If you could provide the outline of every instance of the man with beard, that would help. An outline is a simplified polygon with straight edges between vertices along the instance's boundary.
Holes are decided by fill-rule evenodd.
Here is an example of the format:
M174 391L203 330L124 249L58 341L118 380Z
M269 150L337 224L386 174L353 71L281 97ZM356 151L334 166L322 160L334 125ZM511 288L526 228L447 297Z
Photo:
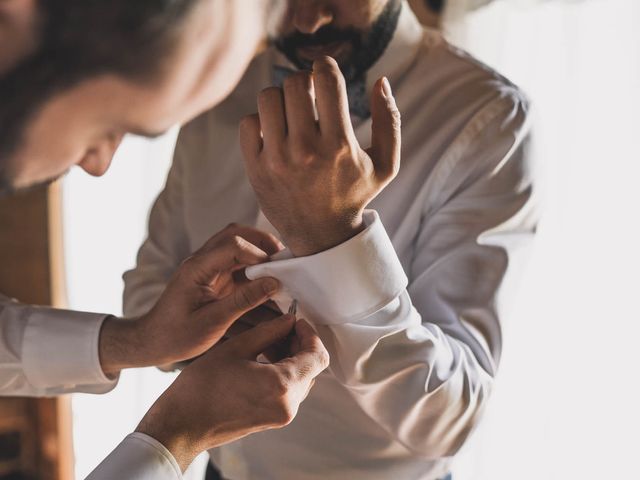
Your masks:
M444 41L438 32L422 29L406 3L398 0L290 0L282 23L274 28L271 47L256 58L238 86L225 102L186 125L180 133L167 183L151 213L148 238L139 251L137 267L125 275L125 309L131 316L146 312L171 273L210 230L235 221L272 229L288 248L269 263L252 267L249 277L275 276L284 288L275 298L282 310L293 297L319 334L331 355L331 365L319 378L295 421L284 429L261 433L210 452L223 478L231 480L410 479L433 480L447 477L452 459L477 424L491 392L500 357L503 300L509 299L522 248L531 240L535 225L527 145L529 106L523 94L506 79ZM380 98L390 99L389 82L403 118L402 162L396 179L363 209L360 190L374 175L361 159L372 158L374 164L384 164L394 153L380 128ZM338 106L326 106L319 93L328 78L317 74L340 67L345 77L348 97L338 95ZM345 212L339 229L327 225L336 208ZM245 320L247 325L271 314L263 308ZM340 112L337 122L326 122L322 115L333 108ZM330 132L342 130L337 142ZM357 171L362 179L350 184ZM240 144L235 140L240 121ZM258 115L253 100L258 93Z

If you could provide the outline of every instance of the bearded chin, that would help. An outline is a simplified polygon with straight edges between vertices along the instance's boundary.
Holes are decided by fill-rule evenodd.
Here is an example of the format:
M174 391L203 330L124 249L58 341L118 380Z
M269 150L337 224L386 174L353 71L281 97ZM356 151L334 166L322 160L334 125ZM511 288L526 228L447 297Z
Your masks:
M350 41L351 45L351 53L346 59L337 59L341 70L348 83L363 76L376 62L383 54L390 42L397 28L402 6L402 0L389 0L386 6L368 30L362 32ZM297 46L286 38L273 41L278 49L299 69L311 70L311 62L299 58L296 53Z

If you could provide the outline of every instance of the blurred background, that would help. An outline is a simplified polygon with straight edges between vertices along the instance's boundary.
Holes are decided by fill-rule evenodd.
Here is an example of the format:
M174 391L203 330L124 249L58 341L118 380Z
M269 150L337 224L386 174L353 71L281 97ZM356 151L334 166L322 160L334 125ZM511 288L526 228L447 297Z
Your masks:
M538 186L542 194L543 216L527 274L505 325L504 351L495 393L482 424L460 454L454 473L454 479L640 479L640 469L636 456L640 451L640 219L640 14L639 0L465 0L415 0L410 3L425 24L443 29L449 41L465 49L521 86L532 100L536 110L535 145L539 163ZM177 130L155 141L127 138L118 152L112 168L103 179L94 179L75 169L63 180L62 225L68 306L74 309L121 313L122 273L134 265L136 251L145 235L149 207L165 181ZM73 436L76 478L83 478L132 429L155 398L175 377L152 369L125 372L116 390L104 396L74 395L72 400ZM203 456L193 466L188 478L202 480Z

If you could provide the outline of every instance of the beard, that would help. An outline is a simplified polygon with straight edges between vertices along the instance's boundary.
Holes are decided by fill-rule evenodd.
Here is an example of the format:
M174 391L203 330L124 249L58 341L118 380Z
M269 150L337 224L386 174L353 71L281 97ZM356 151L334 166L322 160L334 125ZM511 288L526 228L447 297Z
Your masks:
M352 28L340 29L330 25L325 26L312 34L305 34L298 32L272 40L277 49L281 51L293 65L299 69L311 70L313 61L298 56L298 49L306 47L321 47L338 44L345 44L349 46L349 52L343 59L336 59L347 82L352 81L364 75L382 55L390 42L396 29L402 6L401 0L390 0L368 30L360 30Z

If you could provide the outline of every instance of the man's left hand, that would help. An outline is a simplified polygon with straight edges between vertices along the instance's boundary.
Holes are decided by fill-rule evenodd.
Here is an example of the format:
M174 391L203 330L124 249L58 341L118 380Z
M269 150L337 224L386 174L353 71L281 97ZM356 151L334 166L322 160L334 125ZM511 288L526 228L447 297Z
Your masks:
M400 115L386 78L380 79L374 86L371 99L372 129L372 146L366 150L361 148L355 136L350 118L345 81L334 59L327 57L314 62L313 72L297 72L285 80L283 89L273 87L263 90L258 97L259 114L246 117L240 125L240 141L244 156L247 173L265 215L280 233L285 243L296 256L310 255L342 243L363 229L362 213L365 207L396 175L400 161ZM317 106L318 121L315 120L314 106Z

